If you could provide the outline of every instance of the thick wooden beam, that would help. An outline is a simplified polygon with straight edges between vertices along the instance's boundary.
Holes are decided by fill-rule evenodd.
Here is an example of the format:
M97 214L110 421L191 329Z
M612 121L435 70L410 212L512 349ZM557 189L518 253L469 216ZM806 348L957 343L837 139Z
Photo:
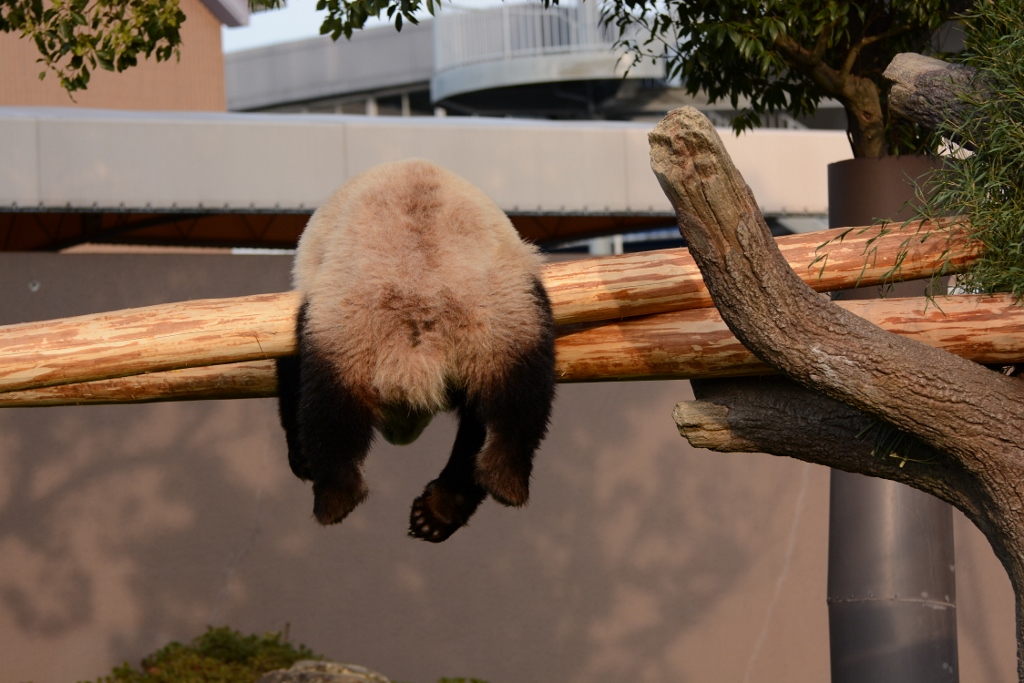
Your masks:
M0 407L46 407L50 406L157 402L276 397L277 383L273 360L259 360L165 371L93 381L0 393Z
M295 316L300 301L297 292L288 293L192 301L0 327L0 391L49 386L140 374L147 372L271 358L295 352Z
M977 256L976 247L965 239L965 229L956 230L951 234L946 226L956 224L951 221L943 225L912 223L850 228L844 231L815 232L779 237L776 242L789 264L807 284L818 291L831 291L877 284L890 275L902 255L897 279L911 280L928 277L945 263L948 273L959 272ZM545 267L544 283L552 303L557 324L599 321L712 306L712 300L689 250L681 248L550 264Z
M772 369L760 361L733 336L715 308L668 313L597 326L560 337L557 342L559 379L571 382L586 381L713 378L774 373ZM840 307L888 331L976 362L987 364L1010 364L1024 360L1024 314L1024 307L1015 305L1011 296L982 297L970 295L939 298L933 304L922 298L838 301Z
M292 292L230 299L193 301L0 327L0 392L84 382L176 369L273 358L294 353L294 321L300 297ZM543 274L558 324L574 324L710 306L711 299L697 269L685 248L550 264ZM906 253L898 274L905 279L925 277L944 264L954 273L974 258L974 246L961 238L962 230L955 232L952 241L946 228L919 231L918 224L848 230L843 239L821 245L837 233L813 233L779 238L780 247L804 280L819 291L875 284L894 267L901 249Z
M774 372L755 358L732 334L714 308L673 312L590 326L561 334L556 343L560 382L707 378L767 374ZM931 303L921 298L842 301L837 304L887 330L980 363L1005 365L1024 361L1024 307L1014 305L1012 297L954 296ZM0 407L267 397L277 393L273 360L197 368L0 394Z

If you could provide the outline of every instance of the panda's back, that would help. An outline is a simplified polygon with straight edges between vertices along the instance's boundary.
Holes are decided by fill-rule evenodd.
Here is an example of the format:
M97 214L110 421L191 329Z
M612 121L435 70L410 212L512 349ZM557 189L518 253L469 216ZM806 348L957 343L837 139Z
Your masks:
M421 159L377 166L346 183L315 213L301 239L295 267L295 286L306 295L312 322L309 332L347 381L358 390L374 393L376 402L404 404L428 410L442 409L449 388L473 389L499 380L521 347L540 334L541 322L532 287L539 276L540 258L533 247L522 242L507 217L484 193L453 173Z

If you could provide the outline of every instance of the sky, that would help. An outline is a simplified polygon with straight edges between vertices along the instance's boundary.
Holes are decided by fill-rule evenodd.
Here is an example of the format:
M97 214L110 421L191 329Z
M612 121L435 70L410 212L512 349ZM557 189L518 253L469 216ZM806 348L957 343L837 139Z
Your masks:
M288 0L285 8L251 15L249 26L234 28L222 27L222 43L224 52L231 52L318 36L325 12L316 12L317 0ZM486 6L500 4L500 0L461 0L457 3L461 6Z
M288 0L286 8L250 15L249 26L233 28L222 27L222 43L224 52L230 52L317 36L323 17L323 13L315 11L317 0Z

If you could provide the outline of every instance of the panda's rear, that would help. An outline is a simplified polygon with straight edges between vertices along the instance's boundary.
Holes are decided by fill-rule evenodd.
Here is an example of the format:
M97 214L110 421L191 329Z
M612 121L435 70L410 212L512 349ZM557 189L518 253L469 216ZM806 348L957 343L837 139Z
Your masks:
M304 323L299 335L337 385L389 440L408 441L434 412L469 405L489 406L523 371L523 359L543 348L539 372L552 374L540 382L544 427L553 389L553 357L550 311L539 281L541 260L535 248L522 242L505 214L483 193L459 177L427 161L413 160L378 166L348 181L313 215L300 241L293 274L295 286L304 294Z
M349 182L341 202L329 202L311 219L298 250L309 238L319 241L326 256L310 273L302 272L303 262L296 260L295 287L307 293L312 324L309 331L347 378L376 395L381 404L407 403L412 409L444 410L449 388L469 388L500 380L513 346L535 337L540 323L530 294L531 279L539 276L540 260L534 249L521 241L510 222L488 197L464 180L428 162L415 160L376 167Z

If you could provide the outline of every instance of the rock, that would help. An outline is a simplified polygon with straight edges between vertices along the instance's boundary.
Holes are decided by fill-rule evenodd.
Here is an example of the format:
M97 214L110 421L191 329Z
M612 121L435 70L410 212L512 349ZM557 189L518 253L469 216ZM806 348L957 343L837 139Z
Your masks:
M381 674L358 665L316 660L303 660L294 664L291 668L268 672L258 679L257 683L390 683L389 679Z

